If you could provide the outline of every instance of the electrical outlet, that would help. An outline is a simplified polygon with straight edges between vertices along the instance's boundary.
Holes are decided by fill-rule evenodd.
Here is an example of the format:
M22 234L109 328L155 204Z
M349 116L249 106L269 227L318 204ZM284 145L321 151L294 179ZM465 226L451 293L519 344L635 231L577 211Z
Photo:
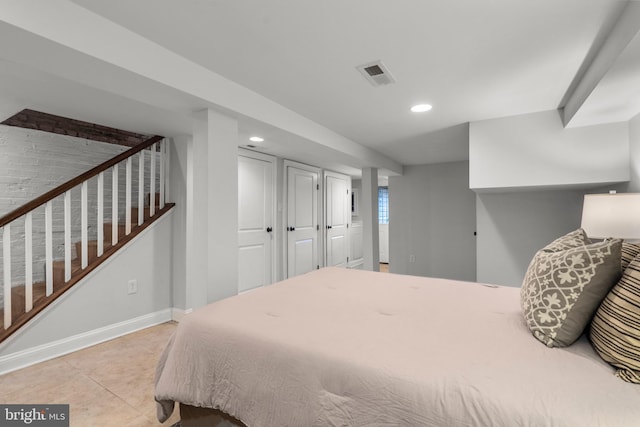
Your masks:
M409 261L410 263L414 263L415 261L415 255L411 254L410 256L409 254Z
M138 288L137 287L137 280L133 279L128 281L127 290L129 295L137 293Z

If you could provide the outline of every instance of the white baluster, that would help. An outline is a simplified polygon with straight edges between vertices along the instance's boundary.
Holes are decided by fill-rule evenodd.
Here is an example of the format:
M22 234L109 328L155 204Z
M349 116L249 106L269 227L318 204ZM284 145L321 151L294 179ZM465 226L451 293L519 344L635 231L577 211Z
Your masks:
M159 183L160 187L159 192L160 193L159 208L160 210L164 208L165 202L165 155L164 155L166 143L166 139L162 139L160 143L159 160L159 176L160 174Z
M4 279L4 328L6 329L12 324L11 301L11 251L10 228L10 224L8 224L3 227L3 257Z
M88 182L84 181L81 185L81 268L84 269L88 266Z
M67 283L71 278L71 192L70 190L64 193L64 260L65 272L64 276Z
M24 227L25 231L25 312L29 312L33 307L33 267L32 260L33 256L32 241L32 212L28 212L25 217L25 223Z
M170 187L169 183L170 183L171 158L170 155L171 151L170 150L170 143L168 139L165 139L165 154L164 152L165 158L165 200L171 200Z
M46 296L50 296L53 292L53 251L52 220L52 201L48 201L45 206L45 254L46 276Z
M144 177L145 179L144 170L144 150L139 151L139 159L138 182L138 215L137 222L138 220L138 225L142 225L144 221Z
M132 167L132 158L128 157L126 161L126 171L125 194L125 235L129 235L131 232L131 193Z
M112 245L116 245L118 241L118 165L116 164L112 169Z
M100 172L98 176L97 185L97 255L98 257L102 256L104 249L104 172Z
M154 216L155 212L155 191L156 169L156 142L151 147L151 156L150 160L151 164L150 175L150 217Z

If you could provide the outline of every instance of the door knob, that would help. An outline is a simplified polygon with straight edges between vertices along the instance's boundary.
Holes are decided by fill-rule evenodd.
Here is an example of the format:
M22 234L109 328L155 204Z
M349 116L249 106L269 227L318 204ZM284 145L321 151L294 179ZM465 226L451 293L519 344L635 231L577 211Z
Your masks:
M267 227L266 231L269 233L272 232L272 227Z
M288 231L295 231L295 227L288 227Z
M332 227L333 226L329 225L328 224L327 229L332 229Z

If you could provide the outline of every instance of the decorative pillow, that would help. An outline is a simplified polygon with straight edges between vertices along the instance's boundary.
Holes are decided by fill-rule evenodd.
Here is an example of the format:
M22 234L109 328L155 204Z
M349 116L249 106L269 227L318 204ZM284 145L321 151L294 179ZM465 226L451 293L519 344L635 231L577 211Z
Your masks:
M640 253L640 244L635 243L623 242L622 246L621 259L621 265L623 273L632 260Z
M607 362L618 368L616 375L627 382L640 383L640 257L636 257L628 266L621 279L611 290L598 309L591 325L590 338L593 345L598 354Z
M585 232L582 228L580 228L553 241L540 250L547 252L554 252L576 247L582 246L586 244L592 243L588 238Z
M570 345L582 334L601 302L621 275L621 252L622 240L612 239L606 241L572 246L580 240L578 230L552 243L535 254L527 270L521 289L521 305L525 319L534 336L549 347L562 347Z

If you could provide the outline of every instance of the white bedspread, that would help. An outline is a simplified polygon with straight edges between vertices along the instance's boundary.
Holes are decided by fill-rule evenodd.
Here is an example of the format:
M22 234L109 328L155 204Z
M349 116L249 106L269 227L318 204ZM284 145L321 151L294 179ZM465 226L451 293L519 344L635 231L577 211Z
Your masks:
M640 386L624 382L613 375L614 370L596 355L584 337L570 348L547 348L531 336L521 316L518 289L444 280L331 268L326 268L207 306L183 318L162 357L157 368L156 389L160 421L171 415L174 401L222 410L252 427L297 426L503 426L640 427Z

